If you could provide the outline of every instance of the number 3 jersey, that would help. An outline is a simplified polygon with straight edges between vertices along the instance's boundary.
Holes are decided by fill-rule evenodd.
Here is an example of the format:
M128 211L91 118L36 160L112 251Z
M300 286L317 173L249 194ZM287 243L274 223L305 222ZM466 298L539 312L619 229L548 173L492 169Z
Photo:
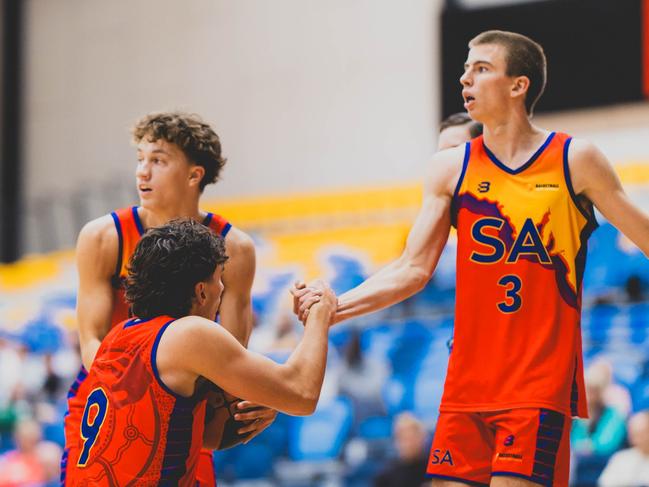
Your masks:
M440 411L487 411L534 407L547 408L570 415L587 416L583 376L580 321L581 307L581 286L586 256L588 238L597 225L591 205L578 200L572 188L568 163L569 135L552 132L531 159L518 169L512 170L499 161L479 137L467 144L461 175L453 198L452 216L458 235L456 304L454 339Z
M88 395L69 397L69 414L66 418L66 443L69 449L62 484L68 486L110 486L143 485L195 486L195 470L203 440L204 422L206 401L201 393L189 398L177 395L162 382L158 374L156 363L157 346L165 330L174 320L169 317L159 317L146 321L132 319L116 325L103 340L91 369L84 382L88 387ZM79 427L70 430L67 426L70 421Z

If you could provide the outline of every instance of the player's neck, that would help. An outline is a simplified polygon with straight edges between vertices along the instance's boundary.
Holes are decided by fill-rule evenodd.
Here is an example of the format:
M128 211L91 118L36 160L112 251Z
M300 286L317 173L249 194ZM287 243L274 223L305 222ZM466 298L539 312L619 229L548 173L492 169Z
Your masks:
M200 222L203 218L198 206L198 201L183 205L179 205L174 207L164 208L148 208L140 207L139 214L143 225L146 229L161 226L176 218L190 218Z
M519 115L500 120L485 122L484 127L484 143L496 156L500 161L514 169L525 163L539 148L547 137L547 132L532 125L528 117Z

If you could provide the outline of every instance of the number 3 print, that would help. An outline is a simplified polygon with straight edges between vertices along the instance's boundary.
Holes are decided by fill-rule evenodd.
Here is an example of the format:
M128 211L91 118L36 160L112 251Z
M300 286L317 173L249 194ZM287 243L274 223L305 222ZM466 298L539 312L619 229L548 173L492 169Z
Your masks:
M108 408L108 399L105 392L102 388L97 388L92 391L88 397L84 411L81 426L81 436L84 441L83 447L77 465L82 467L86 465L90 452L96 441L105 419ZM92 423L90 419L92 413L93 415Z
M515 275L505 275L498 282L499 285L507 288L505 292L506 300L501 302L497 303L499 310L504 313L512 313L518 311L522 304L522 299L519 293L521 291L522 285L521 279Z

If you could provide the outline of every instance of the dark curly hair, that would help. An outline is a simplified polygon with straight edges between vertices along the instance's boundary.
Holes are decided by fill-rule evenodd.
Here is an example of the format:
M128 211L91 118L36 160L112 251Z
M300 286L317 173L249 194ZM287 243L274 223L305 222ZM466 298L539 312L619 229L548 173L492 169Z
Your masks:
M132 130L133 138L136 144L146 138L149 141L163 140L177 145L191 162L204 168L205 174L200 183L200 190L203 191L206 185L216 182L226 161L222 156L220 139L213 129L197 115L180 112L165 112L148 114L136 123Z
M132 313L143 320L163 315L179 318L189 314L196 284L207 281L215 271L218 265L224 264L227 258L223 239L201 224L189 219L176 219L161 227L149 229L139 241L128 265L128 275L125 282L126 300L130 303Z

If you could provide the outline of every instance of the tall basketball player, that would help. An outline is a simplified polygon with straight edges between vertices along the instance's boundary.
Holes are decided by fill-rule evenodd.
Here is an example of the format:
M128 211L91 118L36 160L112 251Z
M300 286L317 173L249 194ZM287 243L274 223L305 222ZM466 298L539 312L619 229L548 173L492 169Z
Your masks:
M247 350L231 335L213 322L224 287L221 280L226 255L222 238L199 223L189 219L180 219L150 230L140 239L130 260L126 286L126 297L136 317L117 324L102 341L86 379L88 394L69 397L69 413L81 426L68 440L68 466L62 482L69 486L91 486L162 485L195 487L200 446L212 443L214 433L205 420L206 398L199 379L203 377L238 396L294 414L311 414L315 408L323 380L327 353L327 334L336 304L334 295L324 283L314 283L324 294L322 300L315 298L303 338L285 364L281 365Z
M245 346L252 328L251 289L255 271L255 251L251 238L222 217L199 210L200 196L207 185L216 182L226 161L222 156L219 137L210 126L195 115L175 112L148 115L137 122L133 130L134 141L137 145L136 183L140 201L140 206L121 209L87 223L79 235L76 252L79 277L77 312L82 357L85 368L89 369L99 345L112 326L129 317L123 293L123 280L127 274L126 265L138 241L146 229L162 225L175 218L188 217L202 223L224 238L227 252L230 257L223 273L225 291L219 311L219 323ZM276 413L266 408L255 408L250 412L242 412L242 419L249 422L240 432L249 434L248 440L263 430L274 420ZM216 486L211 451L203 451L198 479L203 486ZM86 372L82 370L73 393L81 386ZM241 403L242 407L251 408L253 404Z
M596 226L592 205L645 252L649 255L649 218L629 201L608 159L590 143L534 126L529 119L546 83L546 60L541 46L527 37L511 32L487 31L472 39L461 81L466 110L474 120L484 125L484 135L460 147L436 153L425 181L423 206L412 228L403 255L357 287L340 296L336 321L377 310L402 300L421 289L433 273L453 223L458 230L457 281L454 339L428 470L435 486L484 485L501 486L568 485L569 439L571 416L586 416L580 329L581 288L588 237ZM295 310L304 318L306 306L299 301L315 293L301 284L293 289Z

